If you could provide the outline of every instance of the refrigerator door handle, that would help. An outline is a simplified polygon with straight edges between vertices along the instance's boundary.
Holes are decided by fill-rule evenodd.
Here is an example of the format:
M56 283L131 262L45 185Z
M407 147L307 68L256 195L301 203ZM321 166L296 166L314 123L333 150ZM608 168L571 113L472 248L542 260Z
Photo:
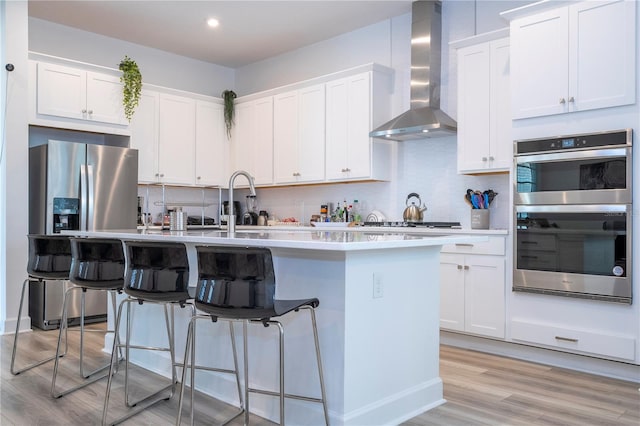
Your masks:
M87 165L81 165L80 170L80 229L86 231L87 229L87 214L88 210L87 189Z
M95 211L94 213L95 199L94 188L95 190L94 180L95 176L94 171L94 165L86 165L87 174L86 178L87 190L86 197L88 205L90 210L87 210L87 226L86 230L94 230L95 226L94 221Z

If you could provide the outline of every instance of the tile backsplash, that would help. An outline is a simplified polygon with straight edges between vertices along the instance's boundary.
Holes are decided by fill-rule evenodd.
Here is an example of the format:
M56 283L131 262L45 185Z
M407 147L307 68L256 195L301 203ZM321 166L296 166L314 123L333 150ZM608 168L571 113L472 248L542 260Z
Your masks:
M428 209L424 212L424 221L459 221L465 229L470 227L470 207L464 198L467 188L482 190L492 189L498 193L490 208L490 229L508 229L511 210L509 174L459 175L456 170L456 136L435 139L400 142L395 146L392 172L393 180L389 182L378 182L261 188L256 189L258 210L267 210L270 216L281 219L292 217L307 224L312 214L319 214L321 204L331 203L334 207L338 202L342 205L345 199L349 204L358 199L363 217L374 210L382 212L388 220L401 220L408 194L416 192ZM184 208L189 214L200 215L204 210L204 215L217 218L218 200L218 189L204 189L204 204L202 190L195 188L166 188L165 199L170 203L184 202ZM162 208L162 187L140 185L138 194L144 198L155 221ZM236 201L240 201L244 212L247 190L235 190ZM222 190L222 200L226 199L228 191Z

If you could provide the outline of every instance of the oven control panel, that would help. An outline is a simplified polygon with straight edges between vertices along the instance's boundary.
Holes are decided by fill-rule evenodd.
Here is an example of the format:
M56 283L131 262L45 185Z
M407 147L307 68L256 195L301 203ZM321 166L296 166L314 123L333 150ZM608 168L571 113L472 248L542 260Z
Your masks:
M631 146L631 128L624 130L589 134L565 136L543 139L519 140L514 142L516 155L549 152L554 152L568 150L576 150L594 148L620 146Z

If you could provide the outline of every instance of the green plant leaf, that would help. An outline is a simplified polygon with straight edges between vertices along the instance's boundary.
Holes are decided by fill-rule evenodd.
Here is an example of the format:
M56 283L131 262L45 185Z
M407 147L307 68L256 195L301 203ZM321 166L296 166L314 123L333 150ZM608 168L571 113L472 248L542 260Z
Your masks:
M231 90L226 90L222 92L222 96L224 103L224 119L228 137L231 138L231 132L232 128L235 123L235 118L234 101L237 96L235 92Z
M142 87L142 77L136 62L126 55L120 63L118 68L124 73L120 76L120 80L123 85L123 103L125 115L129 122L130 122L135 110L138 105Z

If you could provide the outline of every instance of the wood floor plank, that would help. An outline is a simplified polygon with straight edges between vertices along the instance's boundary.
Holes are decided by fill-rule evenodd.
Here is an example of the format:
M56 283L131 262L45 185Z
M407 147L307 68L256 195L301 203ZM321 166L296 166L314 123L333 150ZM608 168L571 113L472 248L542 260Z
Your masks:
M640 395L638 383L628 382L442 345L440 372L444 385L445 404L405 422L404 426L441 426L498 425L521 426L537 425L588 426L638 426L640 422ZM9 369L13 335L0 336L0 425L5 426L52 426L99 425L106 385L104 380L55 401L49 396L52 370L52 362L17 376L10 375ZM160 403L127 421L125 425L169 425L175 422L177 397L169 401ZM57 331L24 333L21 339L24 347L22 363L41 356L56 344ZM203 424L221 421L233 413L235 408L214 399L198 394L197 412ZM72 349L61 365L61 383L64 387L77 379L77 353ZM101 352L103 341L102 333L94 333L89 336L87 349L100 358L94 366L109 359ZM147 387L156 386L166 379L152 374L145 370L133 368L133 378L144 378ZM121 373L114 382L113 417L125 412L119 397L122 380ZM274 424L266 420L252 415L252 425L265 426ZM74 348L78 339L77 333L70 333L70 347ZM230 424L236 426L243 424L239 418Z

